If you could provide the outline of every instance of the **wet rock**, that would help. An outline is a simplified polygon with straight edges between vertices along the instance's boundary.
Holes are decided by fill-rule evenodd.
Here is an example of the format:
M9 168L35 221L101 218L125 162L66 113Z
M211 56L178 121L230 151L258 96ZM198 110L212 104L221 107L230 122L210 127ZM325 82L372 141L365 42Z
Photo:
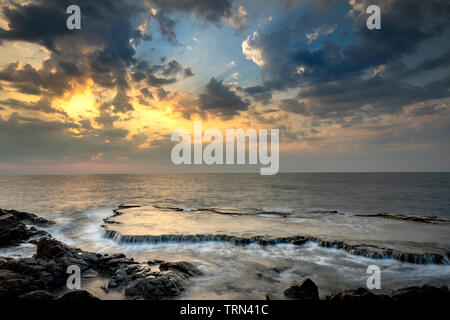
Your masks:
M43 290L37 290L25 294L18 297L19 300L26 301L46 301L55 300L56 298L55 296L47 291Z
M176 270L181 272L189 276L201 275L202 273L197 267L192 264L188 262L182 261L178 261L180 262L165 262L161 263L159 267L160 271Z
M37 257L45 259L51 259L58 258L64 256L67 252L66 247L60 242L54 239L47 237L43 237L37 241Z
M400 214L384 213L380 213L376 214L369 214L371 215L364 214L360 214L355 216L366 217L377 217L398 220L404 220L424 223L439 224L441 223L446 224L450 223L450 219L434 216L417 216Z
M423 301L425 300L430 301L450 301L450 294L447 286L443 286L439 288L429 285L425 285L421 287L410 287L397 290L392 292L390 296L393 300L400 301L418 300Z
M100 256L97 262L97 270L101 273L105 275L113 275L119 269L125 267L129 265L135 265L140 264L132 259L128 259L123 253L117 254Z
M300 282L294 282L291 287L284 291L284 295L289 298L301 300L319 300L319 294L317 285L313 281L308 278L306 278Z
M383 295L377 295L364 288L359 288L355 290L348 290L342 291L332 295L327 296L325 300L336 301L360 301L364 302L387 300L388 298L387 296Z
M44 227L53 225L55 222L38 216L32 213L23 212L15 210L10 210L0 209L0 215L10 214L16 217L21 221L26 223L31 224L38 226Z
M92 294L85 290L74 290L66 293L62 295L58 298L58 300L67 301L95 301L100 300L100 299L92 295Z
M128 286L125 289L125 295L132 297L140 297L146 299L156 300L178 296L184 289L184 286L188 278L186 275L180 272L169 272L171 273L164 274L159 277L155 278L143 278L135 280Z
M258 280L262 280L268 282L281 282L277 280L272 278L272 277L265 275L259 272L257 274L256 272L256 277Z
M134 204L120 204L118 207L118 209L122 209L133 208L141 207L140 205Z
M47 233L44 231L38 230L35 228L31 228L22 223L19 218L14 215L9 213L3 214L3 212L0 212L0 247L10 246L19 244L24 242L30 238L34 236L42 235Z
M20 295L33 291L40 289L43 283L40 283L31 277L25 274L21 274L11 270L4 269L0 269L0 299L10 298L14 298Z
M81 274L82 278L94 278L99 276L99 273L92 269L89 269L85 271Z
M117 269L111 280L109 282L106 287L110 289L121 287L125 287L133 281L137 279L148 278L153 278L160 275L160 273L156 273L151 271L151 269L146 265L143 264L139 265L128 265L124 267Z
M150 265L154 265L159 264L164 262L164 260L152 259L154 260L151 260L147 261L147 264Z

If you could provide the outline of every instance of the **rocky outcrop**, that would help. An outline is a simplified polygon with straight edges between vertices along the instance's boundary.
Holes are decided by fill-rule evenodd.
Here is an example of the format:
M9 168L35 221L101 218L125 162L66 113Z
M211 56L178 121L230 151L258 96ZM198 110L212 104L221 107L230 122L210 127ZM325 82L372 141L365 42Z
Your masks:
M165 262L161 263L159 267L160 271L167 271L171 270L178 271L189 276L201 275L202 273L197 267L192 264L188 262L182 261L178 262Z
M193 264L186 262L162 262L159 271L152 271L148 263L138 263L121 253L106 255L84 251L78 248L68 246L55 239L46 236L39 239L36 248L36 253L33 257L20 259L0 258L0 298L17 298L25 300L52 300L50 291L64 287L67 280L67 268L71 265L77 265L82 273L82 278L102 276L112 277L105 287L106 291L116 289L125 289L126 295L136 298L151 299L160 299L173 297L178 295L188 283L190 278L202 274ZM93 300L92 296L86 292L78 290L68 292L57 300Z
M342 291L332 295L326 297L326 300L343 302L346 301L350 302L355 301L367 302L388 300L390 298L385 295L377 295L364 288L359 288L355 290L350 290Z
M155 277L151 276L137 279L130 283L125 289L125 295L132 297L147 299L156 300L178 296L183 290L189 279L188 275L178 271L171 271L171 272Z
M43 218L41 218L33 214L29 213L12 210L8 210L0 209L0 247L4 247L8 246L17 245L26 241L33 237L45 235L47 234L44 230L39 230L35 227L24 224L28 223L40 226L47 226L52 224L52 222Z
M302 300L319 300L319 293L317 285L309 278L306 278L299 282L295 282L288 288L284 291L284 295L289 298L293 299Z
M402 220L418 222L424 223L439 224L446 224L450 223L450 219L434 216L417 216L400 214L384 213L380 213L376 214L372 214L370 215L362 214L356 215L354 216L365 217L377 217L398 220Z
M364 288L360 288L355 290L350 290L342 291L332 295L327 296L325 300L334 301L360 301L364 302L383 301L418 301L422 302L427 301L450 301L450 294L447 286L443 286L439 288L429 285L425 285L421 287L412 287L400 289L392 292L388 295L380 294L375 294Z
M100 299L92 295L92 294L85 290L72 290L60 296L57 300L64 301L93 301L100 300Z
M53 225L55 222L36 215L36 214L14 210L12 210L0 209L0 216L5 214L9 214L13 215L23 222L29 224L36 225L34 226L47 227Z
M450 302L450 293L447 286L445 285L439 288L429 285L424 285L421 287L413 287L405 288L394 291L390 294L390 298L397 301L401 301L418 300L422 301L426 300L431 301L440 301L440 300Z
M55 300L56 298L57 297L47 291L43 290L37 290L25 294L18 297L19 300L24 301L48 301Z
M177 262L164 262L160 264L159 271L152 271L148 264L127 265L117 269L112 278L104 288L107 292L111 289L124 288L125 295L132 298L149 299L158 299L169 298L177 296L182 292L192 277L202 274L200 270L191 263L183 261Z

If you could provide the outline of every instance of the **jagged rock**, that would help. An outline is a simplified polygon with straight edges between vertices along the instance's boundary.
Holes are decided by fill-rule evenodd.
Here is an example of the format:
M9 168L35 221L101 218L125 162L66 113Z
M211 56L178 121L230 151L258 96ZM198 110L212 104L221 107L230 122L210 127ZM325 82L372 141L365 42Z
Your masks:
M100 300L100 299L92 295L92 294L85 290L73 290L61 295L58 299L58 300L67 301L93 301Z
M31 277L25 274L21 274L13 271L12 270L0 269L0 299L10 298L14 298L25 293L37 290L43 285L40 283Z
M15 210L10 210L0 209L0 215L11 214L16 217L23 222L43 227L53 225L55 222L38 216L32 213L23 212Z
M410 287L401 289L394 291L389 295L393 300L400 301L416 300L425 301L423 300L434 301L441 300L450 301L450 293L447 286L443 286L439 288L429 285L424 285L421 287Z
M200 275L203 273L196 267L192 264L188 262L182 261L178 261L180 262L165 262L161 263L159 267L160 271L176 270L181 272L189 276Z
M19 218L14 215L9 213L3 214L0 211L0 247L15 245L22 243L34 236L46 234L46 232L35 228L29 227L22 223Z
M289 298L301 300L319 300L319 296L318 289L317 285L311 280L308 278L306 278L300 282L294 282L291 287L285 290L284 295Z
M37 290L25 294L18 297L19 300L28 301L46 301L55 300L56 298L55 296L47 291L43 290Z
M387 300L388 298L387 296L383 295L377 295L364 288L359 288L355 290L348 290L336 293L337 294L330 295L326 297L326 300L335 301L376 301Z
M92 269L89 269L85 271L81 274L82 278L94 278L99 276L99 273Z
M140 264L132 259L128 259L123 253L117 254L100 256L96 266L98 271L103 274L108 275L113 275L119 269L125 267L129 265L135 265Z
M180 294L184 289L184 285L188 278L184 273L178 272L169 272L171 273L164 274L159 277L155 278L143 278L135 280L128 286L125 289L125 295L133 297L141 297L145 299L157 300L170 297L174 297Z
M120 287L125 287L133 281L137 279L148 278L153 278L160 275L160 273L152 272L150 268L143 264L141 265L130 265L117 269L111 280L110 280L106 288L110 289Z
M64 245L60 242L54 239L47 237L43 237L37 241L37 249L36 254L39 258L48 259L58 258L64 256L64 255L67 251Z
M258 272L257 274L256 272L256 277L257 279L269 282L281 282L267 275L261 274L263 273Z
M164 262L164 260L152 259L154 260L151 260L147 261L147 264L150 265L154 265L159 264Z
M361 301L365 302L378 301L408 301L415 300L423 302L424 301L450 301L450 294L447 286L443 286L439 288L429 285L425 285L421 287L411 287L399 289L394 291L388 295L381 294L377 295L364 288L360 288L355 290L345 290L332 295L327 296L325 300L336 301Z

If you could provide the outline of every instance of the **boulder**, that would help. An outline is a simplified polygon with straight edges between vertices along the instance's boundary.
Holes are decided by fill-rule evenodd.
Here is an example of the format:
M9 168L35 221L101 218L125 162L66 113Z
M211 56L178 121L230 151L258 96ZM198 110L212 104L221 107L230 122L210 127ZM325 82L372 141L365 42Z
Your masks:
M35 227L30 227L22 222L27 222L38 225L47 225L51 222L47 220L28 213L12 210L8 210L0 209L0 247L16 245L20 244L28 240L32 237L37 236L48 235L45 231L36 229Z
M23 274L18 273L12 270L0 269L0 299L14 298L20 295L33 291L40 289L41 284L37 281L31 277Z
M94 278L99 276L99 273L96 271L92 269L89 269L85 271L81 274L82 278Z
M53 225L56 222L37 216L36 214L14 210L10 210L0 209L0 215L8 214L12 214L13 215L23 222L34 225L44 227Z
M401 289L394 291L389 295L393 300L400 301L409 301L413 300L428 301L450 301L450 294L447 286L443 286L439 288L427 284L420 287L410 287Z
M300 300L319 300L319 294L317 285L309 278L305 278L300 282L294 282L289 289L288 287L284 292L284 295L289 298Z
M92 294L85 290L72 290L60 296L57 300L66 301L95 301L100 300L100 299L92 295Z
M164 274L159 277L155 278L142 278L135 280L129 285L125 289L125 295L132 297L140 297L145 299L156 300L167 298L174 297L180 294L184 289L184 284L187 279L187 276L179 272L172 272L170 273Z
M55 300L56 298L55 296L47 291L43 290L37 290L25 294L18 297L19 300L26 301L46 301Z
M60 242L54 239L47 237L43 237L37 241L37 249L36 253L37 257L45 259L52 259L59 258L63 256L64 256L67 251L64 245Z
M165 262L161 263L159 267L160 271L176 270L181 272L189 276L201 275L202 273L199 269L192 264L188 262L182 261L178 261L180 262Z
M325 300L336 301L359 301L366 302L386 300L388 299L388 297L384 295L377 295L364 288L359 288L355 290L348 290L342 291L332 295L327 296Z

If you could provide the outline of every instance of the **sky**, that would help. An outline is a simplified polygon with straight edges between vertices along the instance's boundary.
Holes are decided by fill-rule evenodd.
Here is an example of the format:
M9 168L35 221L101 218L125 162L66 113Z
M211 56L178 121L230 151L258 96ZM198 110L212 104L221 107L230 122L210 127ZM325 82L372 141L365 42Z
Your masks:
M203 129L280 129L280 172L424 171L450 171L450 2L443 0L355 0L343 1L321 0L251 0L245 1L223 0L70 0L42 0L22 1L0 0L0 174L21 173L120 173L256 171L256 166L216 165L175 166L170 160L172 131L182 128L192 131L195 119L203 121ZM81 8L81 30L68 30L66 8L74 3ZM381 29L368 30L366 8L374 3L381 8Z

